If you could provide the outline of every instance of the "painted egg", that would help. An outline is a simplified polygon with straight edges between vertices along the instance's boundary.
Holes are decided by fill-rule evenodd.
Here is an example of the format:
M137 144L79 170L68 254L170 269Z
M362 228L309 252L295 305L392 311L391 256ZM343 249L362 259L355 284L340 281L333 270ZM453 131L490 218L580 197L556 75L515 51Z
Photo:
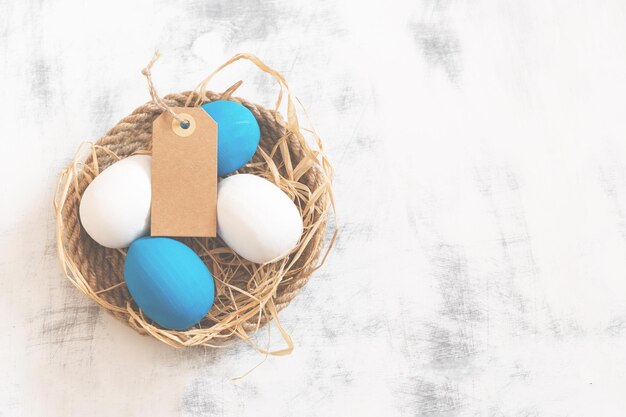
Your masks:
M303 225L301 216L298 209L289 197L279 188L268 180L249 174L237 174L221 180L218 185L217 210L217 233L231 249L244 258L250 261L261 264L278 260L287 255L297 244L303 232Z
M136 155L125 158L111 165L94 178L85 190L82 196L79 209L79 214L82 225L88 234L100 245L111 248L121 248L128 247L134 240L149 233L150 224L151 186L151 157L147 155Z
M198 255L191 248L174 239L157 237L144 237L133 242L127 252L124 268L124 275L128 289L132 297L145 315L164 328L176 330L184 330L196 324L206 316L214 301L215 287L212 275Z
M218 175L223 176L237 170L242 167L253 157L259 144L260 136L260 129L257 121L251 111L241 104L236 102L223 100L213 101L200 106L215 120L218 126Z

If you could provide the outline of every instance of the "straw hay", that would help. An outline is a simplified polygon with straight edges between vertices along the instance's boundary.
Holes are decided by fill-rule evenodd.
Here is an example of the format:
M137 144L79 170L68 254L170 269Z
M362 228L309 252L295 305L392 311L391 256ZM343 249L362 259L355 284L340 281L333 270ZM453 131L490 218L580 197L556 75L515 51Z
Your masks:
M146 317L132 300L124 282L123 268L126 251L104 248L90 238L80 224L78 211L81 195L96 175L117 160L139 153L150 153L152 123L165 109L153 101L145 104L123 119L95 144L84 143L69 166L62 171L54 201L58 255L65 275L80 290L117 318L125 322L140 333L149 335L176 348L198 345L222 347L237 339L243 339L260 352L273 355L283 355L292 352L293 342L278 320L278 312L286 307L325 259L336 237L336 228L324 252L326 231L330 210L334 210L331 184L332 168L324 153L320 139L314 131L306 130L312 136L315 147L311 146L299 127L295 106L284 78L252 55L238 54L199 84L195 91L168 95L161 100L167 106L197 106L223 97L205 89L214 73L240 59L249 60L276 79L281 88L275 110L270 110L238 98L228 98L242 104L252 111L260 125L261 141L255 156L239 173L251 173L267 179L282 189L296 204L303 218L304 232L299 243L289 256L277 262L260 265L241 259L219 238L180 238L200 256L214 276L216 285L215 303L205 318L197 325L185 331L175 331L161 328ZM254 343L253 333L273 319L286 345L281 349L269 351ZM277 111L283 96L283 87L287 92L287 121Z

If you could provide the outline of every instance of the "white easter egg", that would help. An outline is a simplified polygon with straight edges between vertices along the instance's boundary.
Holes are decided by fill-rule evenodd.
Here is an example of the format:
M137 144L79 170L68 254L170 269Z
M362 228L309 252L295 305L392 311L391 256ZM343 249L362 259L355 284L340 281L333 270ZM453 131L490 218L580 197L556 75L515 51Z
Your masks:
M79 211L81 222L87 233L100 245L111 248L122 248L127 247L136 239L149 233L150 223L151 191L151 157L147 155L134 155L121 160L113 164L100 173L89 185L83 193L80 204Z
M217 210L217 233L237 254L250 261L261 264L278 260L287 255L297 244L303 232L303 225L301 216L298 209L289 197L279 188L268 180L249 174L237 174L221 180L218 185Z

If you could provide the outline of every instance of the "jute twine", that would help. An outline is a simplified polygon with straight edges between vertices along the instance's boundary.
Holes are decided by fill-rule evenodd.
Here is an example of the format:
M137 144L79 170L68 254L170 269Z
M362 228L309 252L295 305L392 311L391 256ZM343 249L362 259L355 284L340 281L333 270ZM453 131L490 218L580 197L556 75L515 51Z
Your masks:
M61 172L54 200L58 254L64 274L80 290L117 318L125 322L140 333L149 335L176 348L198 345L223 347L241 338L265 355L286 355L293 350L293 342L278 319L278 312L287 306L309 279L312 273L322 265L337 236L337 228L327 242L326 235L329 216L334 207L331 182L333 170L324 153L321 140L314 130L300 128L294 101L284 77L251 54L238 54L222 65L198 85L195 90L166 96L162 100L158 97L150 76L150 69L157 56L143 73L147 76L153 100L141 106L122 120L97 142L82 144L70 165ZM132 299L124 283L123 268L126 251L104 248L90 238L81 225L78 212L81 195L94 177L114 162L134 154L150 154L152 121L170 107L200 105L224 97L242 104L252 111L260 125L261 135L260 145L253 159L237 172L258 175L276 184L294 201L302 216L304 229L300 242L287 257L279 261L262 265L252 263L239 257L219 238L185 238L180 240L191 247L203 260L214 276L216 285L215 303L205 318L197 325L185 331L165 330L144 316ZM235 84L223 95L207 90L207 85L213 76L227 66L243 58L275 78L280 88L275 109L271 110L239 98L228 97L240 83ZM260 327L273 320L285 343L284 347L277 349L259 346L253 337ZM277 113L285 90L287 94L287 121Z

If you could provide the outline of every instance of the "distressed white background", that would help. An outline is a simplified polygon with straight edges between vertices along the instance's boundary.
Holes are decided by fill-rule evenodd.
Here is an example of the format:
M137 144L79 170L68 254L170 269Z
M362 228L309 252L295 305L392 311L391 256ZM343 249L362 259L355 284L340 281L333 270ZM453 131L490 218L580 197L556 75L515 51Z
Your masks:
M626 4L623 0L445 1L207 1L0 1L0 416L546 416L624 416L626 405ZM230 381L263 359L244 343L227 350L175 350L139 335L97 308L62 277L55 253L51 200L58 173L68 163L81 140L95 140L149 96L140 71L157 47L165 54L153 71L159 92L187 90L235 52L253 52L287 76L295 93L306 105L336 167L335 189L342 234L329 261L281 316L297 347L290 357L270 359L242 381ZM217 91L241 79L246 80L238 94L270 106L276 91L273 81L243 62L211 84Z

